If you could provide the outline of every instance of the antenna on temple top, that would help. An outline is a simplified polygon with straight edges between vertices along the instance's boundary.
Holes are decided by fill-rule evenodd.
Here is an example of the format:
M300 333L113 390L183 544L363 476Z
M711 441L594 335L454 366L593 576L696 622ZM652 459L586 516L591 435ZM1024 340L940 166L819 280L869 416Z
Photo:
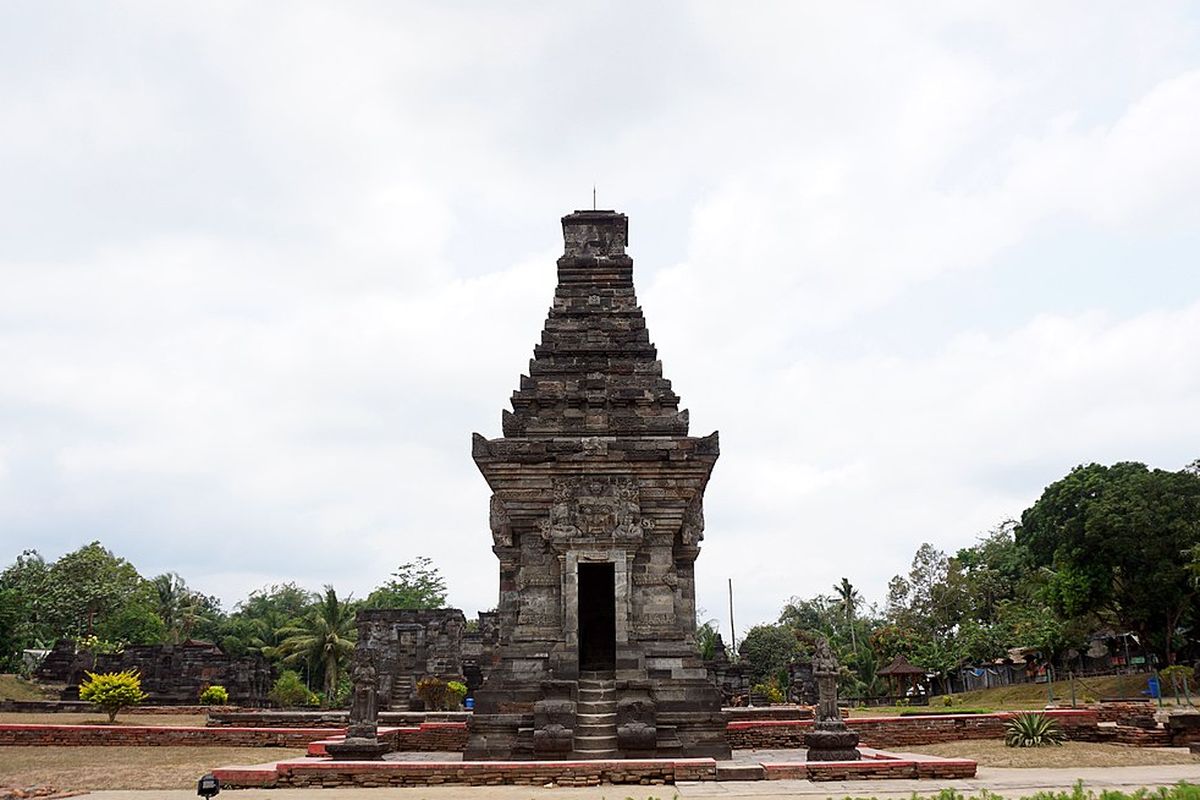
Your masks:
M595 211L597 207L596 200L596 188L594 183L593 188L593 210Z

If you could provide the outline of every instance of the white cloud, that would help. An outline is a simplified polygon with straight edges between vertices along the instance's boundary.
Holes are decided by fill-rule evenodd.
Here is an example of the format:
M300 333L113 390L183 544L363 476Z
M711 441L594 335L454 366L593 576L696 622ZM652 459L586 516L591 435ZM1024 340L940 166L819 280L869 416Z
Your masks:
M486 487L469 460L469 432L499 435L499 416L536 340L553 288L558 215L583 204L594 181L602 202L630 213L638 286L667 372L692 412L694 434L720 428L724 454L710 485L706 550L698 565L701 606L722 617L724 578L734 576L742 624L770 618L788 595L824 591L845 574L875 600L923 540L952 549L1029 503L1043 486L1080 461L1138 459L1173 468L1193 459L1199 281L1190 269L1200 176L1200 73L1195 22L1186 6L937 8L680 5L536 9L287 3L192 11L131 2L55 15L34 11L0 34L0 171L11 177L0 192L0 538L7 558L30 546L53 554L98 537L149 572L171 569L231 601L267 581L329 582L362 594L413 555L430 554L450 578L451 598L469 611L494 604L496 567L486 527ZM1040 246L1049 230L1059 251L1093 254L1118 240L1138 263L1071 272ZM1069 292L1076 275L1098 284L1081 308ZM50 37L61 49L30 49Z

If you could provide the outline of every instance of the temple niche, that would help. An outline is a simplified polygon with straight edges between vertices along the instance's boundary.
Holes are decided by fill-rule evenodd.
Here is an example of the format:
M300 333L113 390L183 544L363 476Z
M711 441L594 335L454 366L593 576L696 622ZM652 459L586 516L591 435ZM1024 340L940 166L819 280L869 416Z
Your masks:
M695 642L694 564L704 534L703 493L719 452L717 433L701 438L688 436L688 417L664 376L634 292L626 216L612 211L579 211L562 218L565 252L557 262L558 284L542 338L502 420L502 439L473 438L473 458L491 488L490 525L500 571L499 646L494 668L476 695L467 759L729 756L720 693L700 658Z

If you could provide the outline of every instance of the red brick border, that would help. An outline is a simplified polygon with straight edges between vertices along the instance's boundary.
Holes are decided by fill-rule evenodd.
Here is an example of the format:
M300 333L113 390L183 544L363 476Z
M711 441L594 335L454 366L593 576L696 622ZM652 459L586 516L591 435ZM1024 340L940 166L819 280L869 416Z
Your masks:
M108 725L4 724L0 724L0 746L234 746L257 747L302 747L314 740L330 736L330 729L258 728Z

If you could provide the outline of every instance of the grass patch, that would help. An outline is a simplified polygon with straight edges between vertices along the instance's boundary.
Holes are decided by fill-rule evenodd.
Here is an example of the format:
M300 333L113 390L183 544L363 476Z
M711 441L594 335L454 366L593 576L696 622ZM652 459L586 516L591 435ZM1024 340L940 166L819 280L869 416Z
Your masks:
M199 777L215 767L231 764L256 764L304 756L304 750L276 748L161 747L6 747L0 748L0 787L52 786L61 791L125 789L192 789Z
M26 713L22 712L0 712L0 724L46 724L69 725L108 725L107 715L99 712ZM124 714L118 717L115 724L121 726L162 726L205 727L207 720L206 715L186 714Z
M1047 685L1034 683L1013 685L953 694L956 703L972 707L989 707L999 709L1026 709L1043 708L1047 702ZM1078 703L1082 705L1085 697L1096 698L1115 697L1144 698L1141 692L1146 689L1148 674L1092 677L1075 681L1075 694ZM1071 687L1067 679L1053 683L1053 691L1055 702L1061 705L1069 705L1071 697Z
M974 708L946 707L941 709L929 708L904 708L899 711L899 716L923 716L963 714L967 715L978 714L989 714L996 713L994 709L986 708Z
M0 700L45 700L49 697L38 685L13 674L0 674Z
M1061 746L1033 748L1010 748L999 740L963 740L919 747L906 748L906 751L951 758L967 758L977 761L980 766L1012 768L1058 768L1147 766L1196 763L1196 758L1185 751L1156 748L1136 748L1119 745L1068 741Z
M1034 794L1021 796L1020 800L1200 800L1200 787L1182 780L1173 786L1150 790L1141 787L1130 794L1119 790L1103 790L1098 794L1093 790L1085 788L1081 780L1076 782L1072 789L1063 791L1039 791ZM914 792L911 796L911 800L1005 800L1004 796L984 789L977 794L965 795L953 789L943 789L935 794L925 795ZM843 800L875 800L875 798L855 797L846 796Z

